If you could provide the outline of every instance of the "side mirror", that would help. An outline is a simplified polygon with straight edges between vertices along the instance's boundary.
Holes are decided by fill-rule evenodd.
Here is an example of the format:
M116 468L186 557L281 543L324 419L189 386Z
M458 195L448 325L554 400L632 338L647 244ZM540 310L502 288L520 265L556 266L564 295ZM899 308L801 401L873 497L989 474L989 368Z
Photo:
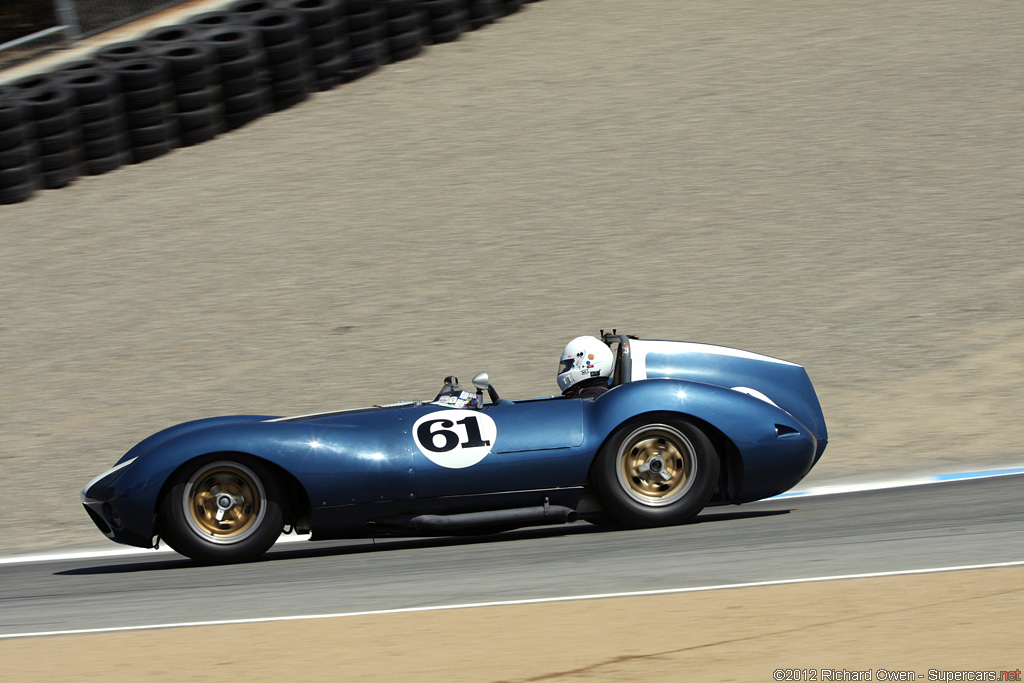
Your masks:
M483 408L483 391L487 390L492 403L498 403L499 399L498 394L489 381L489 376L487 372L479 372L472 380L473 384L477 390L477 402L479 407Z

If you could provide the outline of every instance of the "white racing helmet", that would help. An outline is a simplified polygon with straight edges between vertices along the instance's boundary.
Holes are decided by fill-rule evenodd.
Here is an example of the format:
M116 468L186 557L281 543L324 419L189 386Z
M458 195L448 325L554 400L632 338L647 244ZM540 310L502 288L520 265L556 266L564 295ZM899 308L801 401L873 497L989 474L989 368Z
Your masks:
M611 376L613 365L613 355L611 349L600 340L592 336L580 336L569 342L565 347L560 358L557 376L557 382L563 393L570 388L583 381L593 378L606 378Z

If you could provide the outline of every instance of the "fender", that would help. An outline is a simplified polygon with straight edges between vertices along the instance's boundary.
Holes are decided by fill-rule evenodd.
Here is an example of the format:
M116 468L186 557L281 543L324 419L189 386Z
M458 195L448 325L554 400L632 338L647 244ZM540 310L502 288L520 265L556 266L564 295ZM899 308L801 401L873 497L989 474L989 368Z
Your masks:
M144 454L160 444L182 433L222 424L245 422L256 422L273 419L269 416L245 415L237 415L235 416L224 416L194 420L178 424L160 431L148 437L137 444L118 460L116 464L120 464Z
M819 442L809 428L789 413L770 402L739 391L704 383L665 378L636 381L617 387L595 400L588 428L597 430L599 425L609 425L601 439L606 439L617 427L628 420L648 412L673 412L711 424L736 446L741 455L742 471L738 473L739 485L730 502L745 502L786 490L805 476L814 463L819 452ZM796 475L783 477L778 474L779 470L795 471Z

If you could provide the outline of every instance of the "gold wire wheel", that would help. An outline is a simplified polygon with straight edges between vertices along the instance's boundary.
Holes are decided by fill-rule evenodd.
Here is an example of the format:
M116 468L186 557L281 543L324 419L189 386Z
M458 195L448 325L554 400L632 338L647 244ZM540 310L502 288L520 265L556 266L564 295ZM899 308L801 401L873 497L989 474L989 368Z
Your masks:
M686 494L693 484L697 466L696 452L692 443L682 432L671 426L663 424L653 424L637 428L623 440L617 452L616 469L619 482L624 492L636 501L649 506L663 506L671 504Z
M236 462L223 461L206 464L194 473L185 487L182 501L186 522L193 532L210 542L221 544L237 543L252 535L259 527L266 513L266 493L258 476L250 469Z

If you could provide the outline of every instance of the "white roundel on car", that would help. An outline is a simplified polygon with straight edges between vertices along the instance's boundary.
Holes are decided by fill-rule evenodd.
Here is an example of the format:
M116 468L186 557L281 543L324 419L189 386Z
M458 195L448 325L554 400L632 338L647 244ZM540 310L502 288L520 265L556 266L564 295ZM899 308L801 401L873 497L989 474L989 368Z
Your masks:
M469 467L478 463L489 453L496 439L497 427L493 419L485 413L470 410L448 409L429 413L421 417L414 423L412 432L415 443L424 456L439 466L456 469Z

